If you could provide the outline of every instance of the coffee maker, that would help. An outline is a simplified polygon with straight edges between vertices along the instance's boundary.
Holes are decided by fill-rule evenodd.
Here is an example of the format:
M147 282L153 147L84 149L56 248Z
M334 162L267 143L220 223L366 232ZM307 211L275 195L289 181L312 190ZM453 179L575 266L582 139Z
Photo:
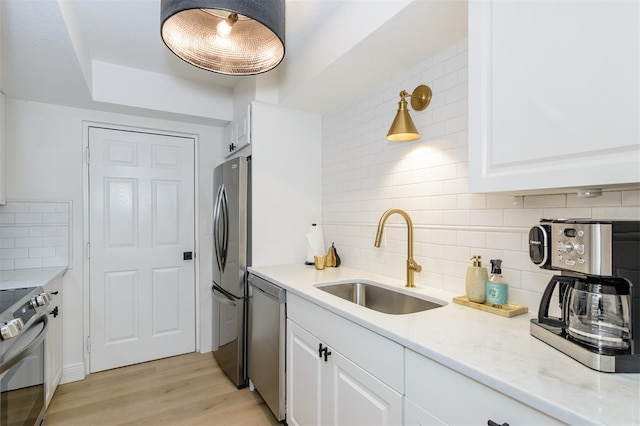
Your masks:
M530 258L540 268L561 271L559 275L553 276L543 293L537 318L531 320L530 331L532 335L585 365L597 371L619 373L640 373L640 221L608 221L573 219L543 219L529 232ZM550 310L554 303L558 304L560 316L550 316Z

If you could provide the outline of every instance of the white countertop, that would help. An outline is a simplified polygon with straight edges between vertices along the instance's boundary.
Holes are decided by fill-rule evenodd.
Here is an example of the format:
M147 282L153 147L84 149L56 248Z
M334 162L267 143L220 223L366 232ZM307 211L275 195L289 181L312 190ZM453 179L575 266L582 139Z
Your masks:
M502 317L453 303L452 298L460 295L433 288L419 286L413 290L404 288L404 282L386 277L344 267L316 270L313 266L299 265L250 267L250 271L304 298L463 374L566 423L577 424L640 425L640 374L622 374L602 373L592 370L530 335L529 320L534 317L530 306L530 313L510 318ZM390 315L374 311L349 302L315 288L315 284L331 281L352 279L369 280L398 288L409 293L414 292L448 302L447 306L427 311L405 315Z
M31 287L43 286L62 275L67 271L68 267L54 267L40 268L9 270L4 270L0 271L0 290Z

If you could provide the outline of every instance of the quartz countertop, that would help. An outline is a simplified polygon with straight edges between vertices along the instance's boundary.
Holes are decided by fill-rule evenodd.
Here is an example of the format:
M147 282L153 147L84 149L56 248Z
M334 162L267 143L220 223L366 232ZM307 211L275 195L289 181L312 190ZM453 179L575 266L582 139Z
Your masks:
M54 267L38 268L11 270L4 270L0 271L0 290L19 288L34 287L43 286L62 275L67 271L68 267Z
M313 266L299 265L251 266L250 271L304 298L483 384L566 423L577 424L640 425L640 374L624 374L602 373L592 370L530 335L529 320L535 316L530 306L529 313L510 318L503 317L453 303L452 298L459 295L435 288L419 286L414 289L406 289L402 281L346 267L317 269ZM396 288L403 292L436 298L449 303L445 306L424 312L402 315L389 315L362 307L317 289L315 284L354 279L375 281Z

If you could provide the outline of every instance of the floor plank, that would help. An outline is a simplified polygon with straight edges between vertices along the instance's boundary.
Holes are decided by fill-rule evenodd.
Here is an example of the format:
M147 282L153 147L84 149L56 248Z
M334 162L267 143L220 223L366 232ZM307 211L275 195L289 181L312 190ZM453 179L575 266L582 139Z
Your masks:
M58 387L47 411L47 426L154 425L275 425L279 424L257 393L244 389L238 390L220 369L211 354L193 353L91 374L83 381L65 384Z

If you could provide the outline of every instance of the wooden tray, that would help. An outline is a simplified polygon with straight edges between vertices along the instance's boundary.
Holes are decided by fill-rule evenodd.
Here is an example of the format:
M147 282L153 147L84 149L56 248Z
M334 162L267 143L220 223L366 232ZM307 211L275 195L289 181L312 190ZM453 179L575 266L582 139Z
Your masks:
M509 303L508 303L501 308L495 307L489 304L482 304L469 301L466 296L460 296L452 298L454 303L469 307L487 312L505 317L512 317L523 314L528 312L528 308L525 306Z

